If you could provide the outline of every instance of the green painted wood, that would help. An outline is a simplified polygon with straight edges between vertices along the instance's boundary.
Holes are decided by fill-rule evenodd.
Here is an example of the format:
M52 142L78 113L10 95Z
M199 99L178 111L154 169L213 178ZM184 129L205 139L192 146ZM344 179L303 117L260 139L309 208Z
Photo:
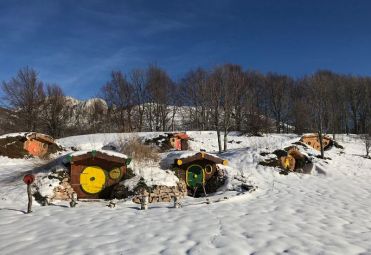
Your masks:
M198 186L203 184L204 180L204 173L202 167L198 165L193 165L189 167L187 173L187 185L192 188L194 188Z

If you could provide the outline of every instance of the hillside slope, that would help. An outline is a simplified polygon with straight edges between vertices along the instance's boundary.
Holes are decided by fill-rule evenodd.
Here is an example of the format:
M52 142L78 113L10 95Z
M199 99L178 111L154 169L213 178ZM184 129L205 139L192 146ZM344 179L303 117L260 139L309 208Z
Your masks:
M115 208L107 208L107 202L79 203L76 208L67 208L66 203L59 203L54 206L42 207L35 204L33 213L28 215L23 213L26 207L25 185L19 180L22 173L40 163L36 160L12 160L5 158L0 159L2 166L0 178L0 254L49 254L51 250L53 254L284 254L370 254L371 223L369 217L371 210L371 186L369 182L371 174L371 160L361 157L364 153L363 142L354 136L341 136L339 142L345 146L344 151L334 148L325 153L331 160L315 160L315 170L312 175L302 175L298 174L280 175L277 169L256 165L261 159L260 152L281 148L299 139L296 135L268 135L264 137L248 137L232 134L229 138L230 150L221 155L229 160L232 167L255 182L259 187L256 192L244 194L227 194L228 199L206 205L204 198L188 198L182 201L183 207L179 209L171 209L171 204L163 203L151 205L148 211L137 210L138 206L130 202L119 202ZM74 146L80 149L90 149L99 148L105 144L128 138L133 134L100 134L65 138L58 141L65 146ZM216 132L188 132L193 140L190 145L193 150L205 149L211 152L217 150ZM155 137L157 133L140 133L139 137Z

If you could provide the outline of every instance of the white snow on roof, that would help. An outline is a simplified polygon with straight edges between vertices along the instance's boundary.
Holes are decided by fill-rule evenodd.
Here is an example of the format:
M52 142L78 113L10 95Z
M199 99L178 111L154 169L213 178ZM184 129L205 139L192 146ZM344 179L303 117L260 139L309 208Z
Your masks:
M164 167L169 168L170 166L174 164L174 160L176 159L188 157L193 156L198 152L192 151L170 151L172 152L164 153L165 154L163 158L161 163Z
M191 157L197 154L198 153L202 153L199 151L200 152L194 151L172 151L164 154L167 155L164 157L162 161L162 165L166 167L169 167L174 164L174 160L182 158L186 158ZM214 157L222 159L216 155L211 153L203 152L205 153L213 156Z
M169 170L165 170L160 168L157 163L153 162L148 162L140 163L133 161L130 166L133 170L136 177L126 180L122 182L131 191L136 185L142 177L147 186L151 187L152 186L176 186L179 181L178 177L175 176L174 172Z
M95 150L97 152L110 156L118 157L119 158L123 158L125 159L130 158L127 155L117 152L109 150L105 150L99 149L101 150ZM80 150L82 151L77 151L70 154L68 155L73 156L78 156L86 154L92 152L93 150Z
M19 132L17 133L13 133L5 134L0 136L0 139L2 139L10 137L14 137L21 136L26 137L27 134L29 134L29 132Z

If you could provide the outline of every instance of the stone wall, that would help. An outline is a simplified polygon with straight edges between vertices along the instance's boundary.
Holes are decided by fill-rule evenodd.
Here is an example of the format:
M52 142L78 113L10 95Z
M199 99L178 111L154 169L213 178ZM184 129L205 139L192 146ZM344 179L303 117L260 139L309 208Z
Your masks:
M185 182L181 180L177 185L173 187L165 186L155 186L151 188L148 187L144 194L149 195L149 203L164 202L171 202L174 196L179 197L183 197L187 195L187 187ZM55 200L59 200L70 201L74 192L74 191L70 183L70 178L66 173L60 180L60 184L53 189L53 195L47 199L51 202ZM128 197L133 196L132 202L136 203L140 203L140 199L143 193L142 189L138 189L134 191L129 192L126 187L117 184L112 192L112 198L123 199Z

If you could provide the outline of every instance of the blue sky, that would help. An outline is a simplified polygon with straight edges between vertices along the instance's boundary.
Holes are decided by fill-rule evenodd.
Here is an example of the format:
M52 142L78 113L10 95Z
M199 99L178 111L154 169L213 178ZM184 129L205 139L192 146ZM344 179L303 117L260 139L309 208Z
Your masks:
M66 94L82 99L97 95L101 86L107 81L112 70L120 70L127 72L136 67L145 67L149 64L156 64L166 69L173 79L177 80L189 70L201 66L208 68L225 62L241 64L245 69L257 69L263 72L271 71L289 74L296 77L322 69L330 69L337 72L370 75L371 67L371 1L324 1L297 0L225 1L179 1L175 0L163 1L142 1L138 0L128 1L37 1L0 0L0 81L8 80L22 67L27 65L36 69L43 81L58 84L64 88Z

